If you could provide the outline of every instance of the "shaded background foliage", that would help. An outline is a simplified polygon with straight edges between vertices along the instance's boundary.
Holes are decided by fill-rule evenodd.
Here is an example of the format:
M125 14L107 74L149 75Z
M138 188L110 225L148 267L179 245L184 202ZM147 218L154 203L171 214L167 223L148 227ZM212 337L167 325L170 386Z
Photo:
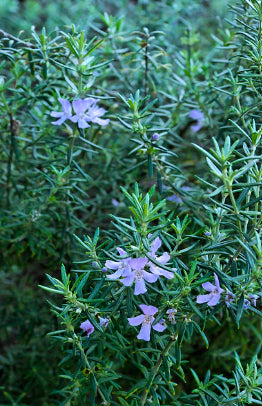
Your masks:
M157 181L148 177L146 156L140 148L130 153L137 145L137 138L121 121L128 113L119 93L126 97L140 87L142 95L157 99L152 108L154 115L148 126L165 129L161 134L167 150L177 154L177 160L164 153L161 159L175 171L170 175L173 191L164 189L163 197L170 197L174 192L184 197L182 205L169 201L167 206L176 214L200 218L189 226L192 234L205 223L198 204L206 203L202 186L195 175L203 176L206 166L204 156L192 147L192 142L207 148L212 147L211 136L222 142L229 131L235 140L242 135L229 120L234 120L245 128L248 120L255 118L259 124L261 104L258 57L248 42L249 22L254 28L254 18L248 15L242 17L242 8L229 12L227 1L149 1L64 1L58 2L25 0L21 2L3 0L0 6L1 34L1 75L5 98L1 100L0 200L1 280L1 404L26 405L38 403L43 405L60 404L59 390L64 381L54 380L59 360L59 347L46 338L46 333L57 328L57 321L50 315L49 306L45 304L47 295L36 286L45 283L45 273L56 275L62 260L70 269L73 261L83 254L73 235L92 234L102 223L105 234L111 238L109 212L123 216L127 213L127 205L119 186L132 187L136 179L144 190ZM57 109L57 94L73 96L81 74L75 69L79 63L72 54L64 54L66 35L74 35L82 30L89 41L95 35L104 42L90 55L95 55L88 68L93 76L83 76L87 94L101 97L101 104L108 110L111 123L106 130L93 126L87 136L94 146L78 138L74 147L73 164L68 166L68 147L73 130L67 125L58 129L50 124L50 112ZM243 359L249 360L261 338L258 322L251 324L245 319L240 333L227 319L223 332L212 324L207 333L212 344L212 359L202 363L204 347L197 339L184 348L186 359L192 359L192 367L201 374L210 365L213 372L232 372L232 354L221 351L218 341L242 352ZM206 118L203 129L196 134L190 130L191 122L189 112L193 109L201 110ZM193 383L189 377L187 383L180 383L179 391L192 389ZM191 187L190 193L183 192L182 186ZM120 204L116 207L111 200L116 199ZM149 45L150 58L146 59ZM225 17L235 23L225 22ZM250 58L245 57L248 48ZM59 28L65 35L59 34Z

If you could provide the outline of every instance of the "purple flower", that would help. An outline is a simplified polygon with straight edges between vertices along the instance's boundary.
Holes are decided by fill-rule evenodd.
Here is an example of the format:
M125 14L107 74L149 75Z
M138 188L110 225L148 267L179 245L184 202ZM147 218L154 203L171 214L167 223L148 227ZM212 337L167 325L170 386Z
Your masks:
M87 128L91 126L86 122L91 120L88 119L89 116L86 112L86 110L90 108L92 104L96 102L97 101L93 98L89 98L85 99L81 99L75 100L72 102L74 110L76 114L69 119L73 122L77 123L79 128Z
M200 304L207 302L208 307L209 306L214 306L219 302L221 293L225 290L220 288L219 280L216 274L214 272L215 284L216 285L211 284L210 282L206 282L202 284L202 287L211 293L204 295L198 295L197 298L197 303Z
M99 322L100 326L106 328L108 325L110 320L107 318L105 318L99 317Z
M150 250L149 255L154 259L160 264L165 264L169 261L170 257L170 255L166 252L164 253L160 256L159 257L155 254L162 244L160 238L156 236L156 239L152 241ZM171 279L174 277L174 273L163 269L159 266L153 263L154 262L149 262L150 270L153 274L160 276L163 276L169 279Z
M211 232L208 231L204 234L208 237L212 235Z
M177 309L173 308L166 311L168 312L166 312L168 315L168 320L172 323L170 324L174 324L176 323L175 316L176 312L177 314Z
M64 111L60 112L53 111L49 114L53 117L58 118L58 120L57 121L53 121L52 124L57 125L61 125L65 120L70 119L71 119L72 115L72 108L70 103L68 100L60 98L58 98L58 99L62 106L62 110Z
M131 286L134 281L135 281L135 289L134 294L137 295L145 293L147 291L145 283L145 281L152 283L156 282L158 278L158 275L155 275L148 272L144 270L144 268L147 263L147 258L134 258L136 259L131 259L129 263L132 269L132 273L131 271L127 276L120 280L125 286Z
M142 310L144 314L142 314L138 316L130 318L128 318L129 324L132 326L137 326L141 324L142 324L142 326L138 335L137 338L142 340L149 341L150 341L151 326L155 331L161 332L165 330L166 326L164 325L164 321L163 319L158 323L152 326L152 322L153 323L155 319L154 315L158 312L158 308L157 308L153 306L143 305L139 305Z
M97 100L91 107L88 111L88 116L87 120L98 124L102 126L107 126L110 120L108 119L103 119L99 118L102 117L106 112L106 110L102 108L96 107Z
M172 195L168 197L167 196L167 200L172 201L177 203L181 203L183 202L181 198L182 197L177 196L179 195L173 194L175 195Z
M122 249L118 247L117 248L119 255L119 257L121 260L118 262L110 260L107 260L105 264L106 267L112 270L115 270L116 272L110 275L107 275L107 279L113 280L118 279L122 276L126 276L131 273L131 268L129 263L131 259L129 256L127 259L127 252ZM121 259L122 256L126 257L122 259Z
M118 207L120 203L119 202L117 199L113 198L111 202L114 207Z
M244 309L250 308L249 307L251 303L252 305L252 306L256 307L256 302L259 297L258 295L254 294L248 294L248 298L250 299L244 299L244 307L243 305Z
M58 99L62 106L63 112L57 112L55 111L51 112L51 116L59 119L51 124L61 125L64 121L68 119L75 123L77 123L79 128L87 128L91 126L87 123L89 122L100 124L102 127L108 124L110 120L108 119L100 119L105 114L106 110L102 108L97 107L98 100L91 97L84 99L77 99L72 102L75 115L72 115L72 108L70 103L68 100L60 98Z
M80 328L85 332L87 332L87 337L89 337L94 331L94 327L88 319L85 322L81 323Z
M236 297L232 292L228 291L226 292L225 301L227 308L229 308L231 303L234 299Z
M189 116L192 119L196 121L198 122L190 127L192 131L197 132L203 127L204 116L202 112L198 110L194 109L190 111Z
M175 194L172 195L168 197L167 196L167 200L172 201L178 203L182 203L183 201L181 197ZM183 186L182 185L181 190L186 191L186 192L191 190L192 188L189 186Z
M243 308L246 310L250 305L250 301L248 299L244 299L244 303Z
M252 305L255 307L256 307L256 302L259 297L258 295L254 294L248 294L249 300L250 300Z

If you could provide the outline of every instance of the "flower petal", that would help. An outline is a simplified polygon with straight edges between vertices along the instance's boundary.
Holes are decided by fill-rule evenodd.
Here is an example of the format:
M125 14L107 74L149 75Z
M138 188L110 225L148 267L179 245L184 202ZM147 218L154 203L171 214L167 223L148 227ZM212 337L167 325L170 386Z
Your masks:
M94 331L94 327L91 322L87 319L85 322L81 323L80 327L83 331L87 332L87 337L89 337Z
M207 304L209 305L207 306L214 306L219 302L220 298L220 293L216 293L218 294L214 294L210 299Z
M130 265L132 269L136 270L140 270L144 268L144 267L147 263L148 259L147 258L143 258L141 257L139 258L135 258L130 260Z
M87 107L88 108L89 108L93 105L95 106L99 100L100 99L96 99L94 98L91 97L84 99L86 103Z
M189 116L191 118L195 120L202 120L204 119L204 115L201 111L194 109L190 111Z
M215 284L218 291L222 291L221 290L218 277L214 272Z
M106 328L108 325L110 320L107 318L105 318L99 317L99 325L102 327Z
M197 298L197 303L200 304L207 302L212 298L212 295L210 294L206 294L208 295L198 295Z
M120 280L125 286L131 286L134 280L135 276L133 272L131 273L126 277Z
M166 271L166 270L160 268L160 275L161 275L167 278L168 279L173 279L174 277L174 273L170 271Z
M140 331L137 337L139 339L147 341L150 341L150 338L151 326L152 325L143 323Z
M105 263L105 266L110 269L115 270L119 268L120 264L120 263L115 261L109 260L108 259Z
M167 200L172 201L177 203L181 203L183 202L182 200L178 195L174 194L172 195L168 197L167 196Z
M52 122L50 122L54 125L61 125L67 118L64 116L62 116L59 120Z
M216 289L216 286L210 283L210 282L206 282L202 284L202 287L206 290L211 292Z
M90 101L87 99L81 100L83 99L77 99L79 100L75 100L72 102L75 113L78 114L85 113L85 112L90 106Z
M58 98L58 99L62 106L64 112L70 115L71 115L72 111L71 103L66 99Z
M120 256L126 256L127 254L127 252L121 248L120 247L116 247L117 250Z
M126 277L130 275L130 273L132 273L131 267L130 266L127 262L126 264L122 274L122 277Z
M144 279L148 282L151 283L153 283L157 281L159 275L153 274L143 270L142 272L143 274Z
M108 276L106 278L110 280L114 280L118 279L122 276L123 272L123 270L122 269L118 269L116 272L110 275L106 275Z
M152 241L151 246L150 252L154 255L157 250L159 249L162 244L162 243L159 237L157 237Z
M49 114L53 117L57 117L55 118L61 117L65 114L62 112L53 111Z
M143 323L143 322L145 318L146 317L142 314L140 315L135 317L129 318L128 319L129 324L132 326L137 326Z
M160 332L164 331L166 328L166 326L160 323L158 323L154 325L153 324L152 328L157 331Z
M78 127L83 129L86 128L90 127L90 126L85 119L81 118L78 120Z
M155 259L159 262L159 263L164 264L170 260L170 255L166 252L165 252L160 256Z
M110 119L101 119L97 117L93 119L92 122L95 123L100 124L98 125L104 126L108 125L110 121Z
M135 287L134 295L137 295L145 293L147 290L146 288L144 279L138 280L136 278Z
M140 307L145 315L153 315L157 313L158 312L158 308L150 305L147 305L141 304Z
M69 117L70 120L75 123L78 122L79 117L76 115Z
M193 132L197 132L201 129L203 125L201 123L197 123L199 124L191 125L190 128Z

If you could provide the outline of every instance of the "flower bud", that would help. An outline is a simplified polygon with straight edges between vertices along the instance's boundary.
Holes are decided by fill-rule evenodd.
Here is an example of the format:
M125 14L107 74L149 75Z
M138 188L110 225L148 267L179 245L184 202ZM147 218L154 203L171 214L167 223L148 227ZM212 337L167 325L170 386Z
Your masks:
M154 133L152 136L152 140L155 141L157 141L160 137L161 136L157 133Z

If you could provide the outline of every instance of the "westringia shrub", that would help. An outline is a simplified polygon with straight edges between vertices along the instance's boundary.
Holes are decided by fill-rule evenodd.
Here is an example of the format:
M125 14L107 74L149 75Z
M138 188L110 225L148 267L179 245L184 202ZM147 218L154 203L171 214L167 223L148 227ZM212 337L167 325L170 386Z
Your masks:
M262 5L260 0L241 0L235 5L231 4L231 20L221 24L209 41L209 29L198 23L181 25L178 18L170 21L170 11L180 7L165 2L155 15L159 2L138 2L137 8L124 2L147 24L138 25L119 15L88 16L92 31L87 33L73 26L49 33L43 28L41 34L33 27L29 38L20 33L17 37L1 30L1 146L1 195L0 236L5 248L1 254L2 264L20 276L13 262L30 274L32 268L38 269L32 283L41 284L41 297L46 291L52 294L52 311L57 317L58 327L49 326L50 335L56 347L48 351L48 358L60 351L60 363L55 361L44 377L43 397L30 393L30 384L34 386L34 375L29 373L30 380L22 394L15 387L14 376L3 387L3 404L34 405L40 398L44 405L218 405L262 404L260 351L262 247L261 240L261 148L262 126L260 114L261 96L261 39ZM21 294L14 309L3 307L3 315L14 321L5 328L4 345L15 331L15 311L25 300ZM210 4L195 1L182 16L188 19L195 11L202 20ZM37 326L30 336L47 329L48 319L43 308L43 324L36 324L34 311L29 317ZM13 351L9 345L10 355L3 360L15 369ZM50 282L48 287L43 279L45 271ZM20 320L18 336L24 339ZM176 39L172 27L178 25ZM61 279L56 270L61 263ZM6 302L11 303L11 296L6 294Z

